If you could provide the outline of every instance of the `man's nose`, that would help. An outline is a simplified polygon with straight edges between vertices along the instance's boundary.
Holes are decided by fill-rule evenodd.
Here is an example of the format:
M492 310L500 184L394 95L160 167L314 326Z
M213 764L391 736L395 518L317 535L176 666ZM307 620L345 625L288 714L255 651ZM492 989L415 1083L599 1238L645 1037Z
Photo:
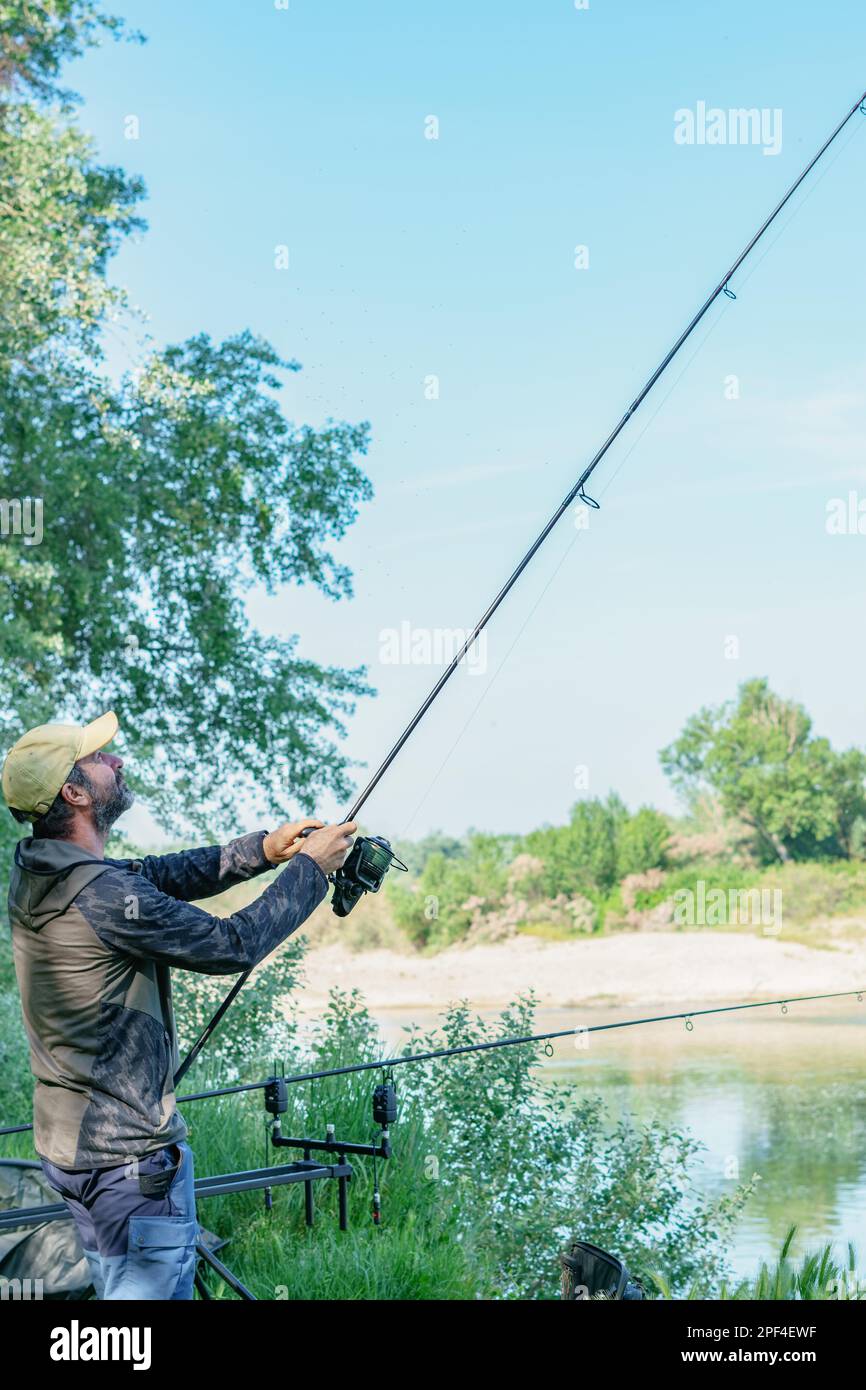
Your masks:
M123 766L123 759L117 755L111 754L106 755L107 756L113 769L116 771L120 770Z

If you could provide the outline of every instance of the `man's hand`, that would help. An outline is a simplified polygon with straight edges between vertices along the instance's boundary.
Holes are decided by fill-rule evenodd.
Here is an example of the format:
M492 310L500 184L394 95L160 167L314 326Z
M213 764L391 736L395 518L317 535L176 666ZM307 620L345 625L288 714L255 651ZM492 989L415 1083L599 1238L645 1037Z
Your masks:
M300 837L306 828L320 828L324 824L320 819L308 818L297 822L286 823L266 835L262 845L263 853L270 863L274 865L282 864L306 847L306 840Z
M357 822L346 822L316 830L300 842L303 852L313 858L326 875L333 873L343 865L353 842L353 835L357 828Z

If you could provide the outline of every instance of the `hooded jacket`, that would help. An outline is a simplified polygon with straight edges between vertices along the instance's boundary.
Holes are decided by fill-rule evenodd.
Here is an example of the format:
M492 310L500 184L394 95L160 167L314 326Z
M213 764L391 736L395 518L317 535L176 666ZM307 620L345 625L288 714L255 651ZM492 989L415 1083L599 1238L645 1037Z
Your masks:
M327 878L309 854L297 853L257 900L229 917L218 918L191 904L272 868L263 853L264 832L256 832L225 845L135 860L99 859L69 841L27 838L18 842L8 898L14 958L34 1076L34 1142L37 1153L59 1167L77 1169L112 1167L184 1139L187 1129L175 1106L174 1081L178 1052L171 998L170 966L221 976L251 969L303 923L327 893Z

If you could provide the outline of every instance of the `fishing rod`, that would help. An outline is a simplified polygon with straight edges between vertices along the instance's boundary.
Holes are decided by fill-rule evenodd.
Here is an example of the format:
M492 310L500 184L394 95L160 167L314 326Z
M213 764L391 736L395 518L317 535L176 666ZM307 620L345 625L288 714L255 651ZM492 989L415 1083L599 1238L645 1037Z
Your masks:
M671 1021L684 1021L688 1030L692 1031L692 1021L700 1017L725 1014L747 1010L780 1007L784 1014L792 1004L853 997L862 1003L866 989L861 989L740 1003L616 1021L607 1023L504 1038L382 1059L292 1075L279 1079L286 1085L374 1070L389 1072L396 1066L415 1064L472 1053L545 1042L548 1047L553 1040ZM178 1102L188 1102L267 1088L273 1082L269 1079L196 1093L178 1097Z
M377 1176L377 1161L391 1158L390 1126L398 1119L397 1092L392 1074L393 1068L497 1049L544 1042L546 1055L553 1055L552 1040L684 1019L687 1030L692 1031L694 1018L778 1006L785 1015L790 1004L851 997L863 1001L864 989L747 1002L617 1021L609 1023L498 1039L290 1075L271 1075L268 1079L178 1096L178 1104L263 1090L271 1143L275 1148L303 1150L304 1159L196 1180L196 1199L243 1191L264 1190L266 1212L273 1209L272 1189L302 1182L305 1187L305 1214L308 1227L313 1225L313 1183L324 1180L337 1180L339 1229L348 1230L347 1185L355 1174L346 1156L364 1155L372 1158L373 1175L372 1220L377 1227L382 1221L382 1205ZM288 1085L381 1069L382 1083L375 1086L372 1098L372 1119L383 1131L373 1143L338 1139L333 1124L327 1126L325 1138L284 1136L280 1117L289 1111ZM0 1212L0 1234L70 1217L66 1204L43 1205ZM242 1299L254 1301L254 1295L199 1241L196 1251ZM32 1131L32 1125L0 1127L0 1137ZM0 1167L20 1167L22 1160L1 1159ZM313 1151L328 1155L337 1162L312 1160ZM199 1278L196 1284L202 1297L212 1297Z
M588 481L623 430L719 297L737 298L729 282L778 217L787 204L856 113L866 114L866 91L848 111L738 255L655 369L509 576L349 809L342 823L353 821L462 661L564 514L576 500L596 511L601 505L585 491ZM334 888L332 907L337 916L346 916L366 892L378 892L390 868L407 869L396 857L384 836L357 836L345 864L331 877ZM249 970L239 977L174 1074L176 1085L195 1060L251 974Z

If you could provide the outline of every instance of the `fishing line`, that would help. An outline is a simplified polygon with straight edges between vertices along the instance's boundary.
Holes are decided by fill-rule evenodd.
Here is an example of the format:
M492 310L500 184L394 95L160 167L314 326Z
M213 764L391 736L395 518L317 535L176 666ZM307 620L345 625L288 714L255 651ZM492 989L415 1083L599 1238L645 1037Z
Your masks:
M572 552L582 533L577 531L569 543L516 634L492 678L482 693L423 796L415 808L401 835L407 834L419 812L428 799L458 746L470 726L493 685L509 660L516 646ZM713 332L731 307L727 301L722 310L713 321L658 404L641 431L633 441L600 491L599 497L604 498L627 461L639 446Z
M598 502L586 493L586 485L614 442L720 295L732 300L737 297L730 287L731 279L789 202L809 174L857 111L865 113L866 93L863 93L795 180L749 241L647 380L618 423L584 469L577 481L543 528L455 655L443 671L432 689L354 802L345 819L356 820L361 809L417 726L548 536L574 501L578 499L590 507L597 508Z
M468 717L424 795L416 806L401 833L405 837L428 799L489 692L511 655L516 645L572 551L580 533L576 533L520 628L491 680ZM745 287L798 215L807 201L826 177L862 129L862 123L855 123L849 134L811 185L750 268L745 273L739 284L740 289ZM721 313L714 321L640 433L611 473L600 493L604 497L628 460L644 438L709 338L723 318ZM724 306L725 310L730 308L730 301Z
M863 123L855 123L848 137L842 142L821 172L803 195L786 220L782 222L775 234L740 281L740 288L744 287L760 267L766 258L803 208L806 202L813 194L863 128Z
M856 996L862 1002L864 989L734 1004L619 1021L609 1023L487 1041L403 1056L286 1077L286 1083L295 1083L377 1069L390 1069L398 1065L414 1064L500 1048L524 1045L593 1033L605 1032L656 1023L675 1021L685 1021L687 1028L695 1018L761 1008L780 1007L784 1014L790 1004Z

